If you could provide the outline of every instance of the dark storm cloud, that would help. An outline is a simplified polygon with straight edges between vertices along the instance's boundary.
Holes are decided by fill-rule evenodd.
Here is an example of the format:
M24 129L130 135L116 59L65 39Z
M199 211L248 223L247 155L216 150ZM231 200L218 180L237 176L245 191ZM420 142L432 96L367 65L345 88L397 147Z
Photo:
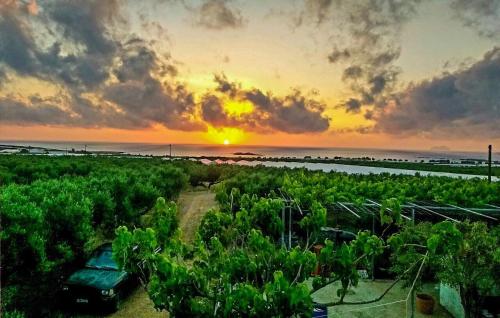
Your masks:
M340 103L339 107L343 107L347 112L359 112L362 106L375 104L393 89L400 70L393 64L399 57L401 49L399 42L399 38L402 27L416 13L420 0L398 1L390 0L357 1L337 0L304 0L304 7L297 20L299 26L311 22L316 25L331 28L332 49L327 58L330 63L340 65L343 69L342 79L356 96Z
M353 113L357 113L360 112L362 104L359 100L354 98L351 98L347 100L342 106L344 108L348 111Z
M298 90L293 91L292 93L283 97L272 96L270 93L265 93L256 88L250 89L242 89L239 84L228 81L224 75L216 75L215 80L218 85L217 91L224 93L226 96L237 101L246 102L250 102L254 108L252 112L233 117L225 113L221 99L213 95L205 96L202 105L202 109L203 119L215 126L237 126L245 128L249 130L266 131L280 131L290 133L313 133L326 131L329 127L329 120L323 114L326 106L322 103L312 98L306 96Z
M355 79L360 78L363 74L363 70L361 67L357 66L350 66L345 69L344 69L342 78L345 80L350 79Z
M479 61L467 68L409 86L406 90L397 94L394 100L389 101L385 109L380 109L369 115L376 121L375 130L395 134L414 134L425 133L442 134L450 136L484 136L496 138L500 138L500 48L495 48L489 52Z
M218 127L223 126L237 126L242 124L235 118L231 118L225 111L223 106L223 102L220 98L216 96L211 94L207 94L202 98L201 107L201 115L203 120L213 125Z
M10 97L2 99L2 110L9 115L1 116L0 121L14 123L50 124L89 127L143 128L158 124L174 129L184 130L205 129L205 125L194 120L192 115L195 105L193 94L175 80L176 69L165 56L159 56L143 39L124 35L126 28L117 1L88 1L55 0L44 2L38 16L29 16L22 7L11 6L0 11L0 67L4 68L18 75L35 77L64 88L68 97L64 100L19 99ZM35 41L37 34L53 40L50 45ZM91 94L92 100L82 97ZM7 77L2 75L0 80L5 81Z
M209 29L218 30L229 28L239 28L244 26L245 22L243 17L239 9L230 7L229 0L206 0L198 6L190 9L194 15L195 24Z
M6 70L2 67L0 65L0 87L1 87L3 82L7 80L7 75Z
M19 125L34 125L32 124L45 125L74 126L90 128L105 127L133 129L148 127L149 123L139 118L132 118L112 108L105 108L93 103L89 100L76 96L67 96L44 98L35 95L25 99L17 98L12 96L0 97L0 123L14 124Z
M337 48L334 48L330 54L328 55L328 59L330 63L336 63L340 61L344 61L349 59L351 56L351 54L348 49L343 49L341 50Z
M233 82L229 82L224 74L217 74L214 76L214 80L217 84L217 86L216 90L222 93L224 93L234 98L237 95L241 88L241 85L238 84Z
M500 1L496 0L476 0L472 1L468 0L453 0L451 3L451 7L454 11L456 18L460 20L464 25L473 29L481 36L493 39L500 39Z
M304 0L302 10L295 18L296 26L312 23L316 27L330 28L330 36L332 40L332 48L326 59L331 63L343 67L342 79L347 85L353 95L336 106L342 108L349 112L359 113L364 105L379 107L384 107L386 101L395 91L400 70L394 63L399 57L401 52L400 33L405 24L409 22L416 14L420 5L428 0L411 0L407 1L385 0L356 1L340 0ZM449 4L455 15L464 25L473 29L481 36L492 39L500 39L500 0L479 0L475 1L461 0L450 0Z
M7 8L0 11L0 61L21 75L32 75L36 70L38 68L36 56L36 47L28 26L26 22L14 14L14 9Z
M383 107L387 97L394 93L397 84L398 76L401 71L394 63L399 57L401 52L400 35L402 29L416 14L420 5L430 0L411 0L405 1L385 0L352 1L344 0L303 0L302 10L293 18L297 26L312 24L323 29L330 28L330 35L332 42L332 48L327 58L329 62L343 68L342 78L354 95L336 106L344 109L348 112L359 112L363 106ZM464 26L472 28L481 36L492 39L500 39L500 1L496 0L450 0L448 3L456 18L462 22Z
M67 0L60 0L55 2L51 2L47 5L46 9L49 16L57 25L61 30L65 38L74 41L75 43L84 45L87 52L91 54L96 53L106 55L111 54L117 50L118 43L113 39L109 29L114 23L120 21L119 4L117 0L108 0L104 1L96 0L83 1Z
M48 124L61 125L69 122L72 120L70 114L59 107L57 103L53 103L50 101L37 100L38 108L30 107L30 102L25 102L9 97L0 97L0 122L15 124Z
M124 44L120 56L121 64L113 71L120 82L106 85L103 90L103 97L107 100L119 105L124 112L131 116L162 124L172 129L189 130L199 130L204 128L203 124L194 122L187 117L194 112L196 106L193 94L182 85L177 83L172 77L178 73L174 66L158 56L155 51L147 47L147 43L139 39L134 39ZM159 78L168 78L163 83Z
M304 0L304 10L296 19L295 23L299 26L304 23L304 20L311 20L318 25L323 23L329 16L329 11L334 1L335 0Z
M141 39L135 38L130 40L123 45L119 55L120 63L114 70L114 74L120 82L125 82L129 80L151 80L154 73L161 77L177 75L177 70L174 65L170 63L170 61L161 58L155 51L148 47L147 43Z
M284 97L273 96L257 89L243 90L240 84L229 82L224 75L215 76L215 80L218 85L215 91L207 94L197 103L192 92L176 81L177 70L167 55L160 55L151 47L151 43L135 36L125 36L126 29L115 33L116 25L124 26L118 2L54 0L43 3L38 16L28 16L26 11L12 10L2 14L1 31L8 45L1 46L0 65L19 76L30 76L54 84L62 90L62 97L50 98L9 96L1 98L0 105L2 112L1 122L20 124L61 125L87 127L107 127L133 129L149 127L158 124L172 129L185 130L206 130L206 122L218 126L235 126L257 131L280 131L293 133L326 131L330 125L328 119L322 115L325 105L296 91ZM228 11L226 1L211 1L203 2L200 8L204 20L211 14L211 28L236 27L243 23L238 11ZM236 117L226 114L222 102L228 98L252 103L255 111ZM41 44L35 40L40 25L50 41Z
M104 90L103 97L107 100L119 105L122 111L130 117L143 119L150 123L158 123L172 129L187 130L200 130L204 128L203 124L189 121L188 114L194 111L195 107L193 96L181 86L173 86L166 89L157 80L151 79L146 81L128 81L124 83L118 83L107 86Z
M113 27L120 28L122 19L118 1L113 0L107 1L92 0L88 1L60 0L56 1L49 1L43 8L42 21L48 26L52 27L51 33L55 34L57 40L49 51L37 53L38 58L46 73L65 83L81 90L96 88L109 78L109 71L116 53L120 50L121 43L111 31ZM73 49L69 54L62 54L61 49L61 44L72 45Z
M114 53L119 48L119 43L107 36L105 23L111 21L113 16L118 14L116 5L114 1L48 1L43 9L43 13L36 16L30 16L21 8L11 7L0 11L0 63L4 63L19 75L36 77L45 80L56 82L82 89L97 86L108 78L108 69L112 61ZM61 53L62 42L73 44L73 50ZM52 39L53 43L49 46L40 41L36 41L36 37L47 39Z
M292 94L288 95L283 98L275 98L268 96L269 101L263 105L269 104L271 105L270 116L268 120L269 126L281 131L292 133L323 132L329 128L329 120L321 114L325 110L325 105L317 101L308 98L302 95L301 91L296 91Z

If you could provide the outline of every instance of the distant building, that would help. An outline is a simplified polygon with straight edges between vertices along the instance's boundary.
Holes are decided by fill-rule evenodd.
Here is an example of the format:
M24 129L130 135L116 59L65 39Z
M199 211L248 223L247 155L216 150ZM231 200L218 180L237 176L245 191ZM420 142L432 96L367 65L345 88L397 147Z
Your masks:
M461 160L460 163L462 164L466 164L473 165L477 164L477 161L473 160L465 159L467 160Z
M429 160L430 163L443 164L449 164L450 162L450 160L448 159L433 159Z

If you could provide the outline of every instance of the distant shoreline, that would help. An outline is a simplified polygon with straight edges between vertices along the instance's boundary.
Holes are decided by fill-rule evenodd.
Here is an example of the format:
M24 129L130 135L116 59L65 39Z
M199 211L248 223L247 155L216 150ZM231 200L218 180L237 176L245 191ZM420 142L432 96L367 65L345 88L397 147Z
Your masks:
M171 157L167 155L145 155L128 153L121 151L105 151L97 150L89 151L72 149L66 150L36 146L10 145L0 144L0 154L24 154L58 156L62 155L75 156L89 155L104 156L111 156L137 158L157 158L178 160L180 159L202 161L206 161L218 163L237 163L241 161L254 162L272 162L316 164L336 164L356 166L411 170L416 171L439 172L484 176L488 175L488 170L485 160L477 159L465 159L453 160L447 159L426 161L422 159L413 161L393 158L377 159L369 157L364 157L354 158L338 156L332 157L318 157L304 156L303 158L295 157L281 157L263 156L256 153L248 152L234 152L235 157L229 156L208 156L204 155L194 156L189 155L185 156L175 155ZM500 177L500 161L494 161L492 168L492 176ZM11 152L5 152L5 150L11 150Z
M262 156L261 154L250 152L234 152L233 155L240 156Z
M163 146L166 150L170 144L173 148L187 146L191 147L210 148L225 148L229 149L238 148L255 148L278 149L282 150L289 149L306 149L314 153L315 150L358 150L362 149L370 152L374 151L379 152L387 152L418 153L418 152L429 153L440 153L444 155L448 154L461 153L465 154L468 153L472 154L485 153L486 149L471 150L457 149L450 149L446 147L433 147L424 149L420 148L407 148L403 149L362 147L342 146L301 146L279 145L239 144L224 145L218 144L177 143L161 143L139 142L97 141L82 141L78 140L74 141L60 140L0 140L0 145L9 146L23 144L31 145L31 147L37 148L36 144L61 144L76 145L82 147L85 145L134 145ZM500 156L500 151L496 151L494 147L493 155Z
M74 154L91 154L114 155L125 155L124 151L93 151L77 150L73 148L68 150L67 149L63 150L58 148L50 148L38 146L34 146L28 145L29 146L19 145L10 145L0 144L0 153L5 150L19 150L19 153L23 154L22 150L28 150L28 152L32 154L49 154L53 153ZM35 152L30 152L30 150L33 151ZM40 151L37 153L36 150Z

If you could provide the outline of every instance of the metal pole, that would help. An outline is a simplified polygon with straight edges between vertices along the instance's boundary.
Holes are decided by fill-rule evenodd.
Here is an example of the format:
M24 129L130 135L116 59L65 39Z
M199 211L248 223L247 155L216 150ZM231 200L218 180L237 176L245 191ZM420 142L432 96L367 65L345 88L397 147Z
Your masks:
M360 216L351 209L349 208L345 205L343 203L339 202L338 204L345 208L347 210L358 218L362 218Z
M285 246L284 236L285 224L286 226L285 217L285 206L283 206L282 211L282 222L283 228L282 226L281 241L283 246Z
M375 235L375 219L373 211L372 212L372 235Z
M375 279L374 275L375 267L375 257L376 256L372 255L371 260L371 273L372 271L371 275L372 276L371 278L373 282Z
M231 214L233 211L233 199L234 201L233 191L231 190L230 194L231 200L230 204Z
M371 260L371 275L372 281L375 280L374 273L375 268L374 259L374 255L372 255ZM375 215L372 210L372 235L375 235Z
M489 145L488 148L488 180L491 184L492 168L492 145Z
M171 159L172 155L172 144L169 144L169 156Z
M291 206L288 207L289 211L289 229L288 242L289 240L288 244L290 250L291 248L291 236L292 220L291 222L292 218L292 211Z
M415 314L415 289L412 285L411 296L411 318L414 318Z
M449 217L443 214L437 212L425 207L417 205L418 204L411 203L409 204L415 207L426 211L444 218L451 221L455 222L460 223L460 221L456 219Z

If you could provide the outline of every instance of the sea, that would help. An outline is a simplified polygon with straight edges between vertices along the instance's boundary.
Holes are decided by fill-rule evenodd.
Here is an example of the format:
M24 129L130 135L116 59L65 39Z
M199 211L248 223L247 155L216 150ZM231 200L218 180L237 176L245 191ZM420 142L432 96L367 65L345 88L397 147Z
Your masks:
M193 157L205 164L218 163L225 163L250 166L262 165L272 167L305 168L309 170L332 171L354 174L379 174L383 173L413 175L442 176L467 179L472 178L488 178L485 176L427 171L339 164L333 163L302 162L298 160L276 161L271 158L294 158L298 159L311 158L333 158L337 157L346 158L372 158L378 160L393 160L415 162L428 162L432 160L449 160L456 163L462 160L472 160L485 162L487 158L487 152L463 152L436 150L405 150L383 149L353 148L288 147L270 146L226 145L164 144L92 142L55 142L25 141L0 141L0 153L6 153L19 151L19 149L7 149L11 146L30 148L30 153L48 153L52 155L72 154L77 155L84 151L105 154L121 154L147 156L171 156ZM258 157L258 160L218 161L214 157L228 157L232 158L243 157ZM500 157L500 152L494 152L492 156L493 161L498 161ZM491 181L500 181L500 178L493 176ZM198 157L212 157L209 159Z
M312 158L332 158L336 157L349 158L373 158L378 160L389 159L416 161L424 161L445 159L454 160L468 159L479 160L487 160L487 147L484 152L472 152L437 150L406 150L332 147L292 147L270 146L235 145L168 144L138 143L88 142L27 141L0 141L0 145L13 145L57 150L61 152L86 150L90 152L107 152L137 155L145 155L162 156L167 155L197 157L205 156L210 157L237 157L242 156L247 157L251 156L273 158L287 157L301 159L308 156ZM493 152L493 161L500 160L500 152Z

